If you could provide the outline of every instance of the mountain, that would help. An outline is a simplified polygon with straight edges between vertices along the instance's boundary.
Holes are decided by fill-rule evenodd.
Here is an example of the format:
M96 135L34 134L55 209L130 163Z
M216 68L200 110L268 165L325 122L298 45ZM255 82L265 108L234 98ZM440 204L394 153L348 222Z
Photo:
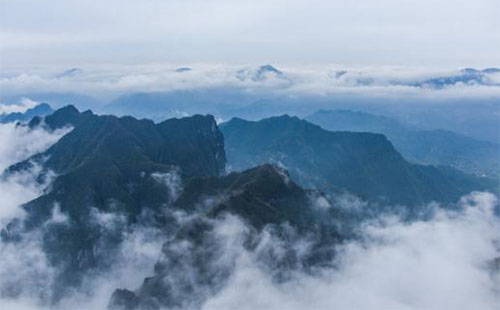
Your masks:
M56 78L61 78L74 77L79 75L83 73L83 70L78 68L73 68L69 69L56 75Z
M240 70L236 73L236 77L240 80L243 81L247 80L251 80L255 82L263 81L274 78L282 79L286 80L286 77L284 73L271 65L267 64L261 66L256 69L250 68Z
M192 68L186 67L180 67L176 69L175 68L175 72L181 73L186 72L192 71Z
M26 122L37 116L43 116L51 114L53 111L49 105L45 103L41 103L32 108L29 109L24 112L17 112L6 114L0 115L0 123L19 122Z
M260 232L270 225L284 238L293 238L289 233L291 229L296 229L299 234L315 234L320 241L311 248L312 256L301 257L300 249L289 247L283 249L283 256L269 249L265 252L270 258L261 258L273 266L273 274L278 278L286 276L285 272L316 263L323 256L331 258L332 252L321 251L323 245L339 243L341 239L338 230L331 228L340 223L334 213L330 214L317 212L308 193L292 181L284 170L270 165L262 165L243 172L233 173L220 178L197 178L187 183L183 193L174 204L175 207L190 211L186 220L174 235L163 244L161 254L154 268L154 274L144 280L143 284L134 291L118 288L113 294L110 301L110 309L128 309L143 308L152 309L175 308L191 309L200 307L207 295L215 293L226 283L235 267L235 257L221 257L225 247L224 238L216 234L229 214L237 215L248 224L242 235L234 226L227 237L237 239L242 238L246 248L256 250ZM322 227L320 217L327 219L328 225ZM199 205L197 214L192 208ZM191 250L179 251L187 246Z
M224 135L229 166L235 170L240 170L263 163L272 162L287 168L294 179L306 186L312 186L330 192L345 190L369 200L395 204L418 205L431 201L452 202L457 200L460 196L473 190L488 189L495 189L496 183L492 180L464 174L451 168L419 165L409 163L398 153L384 135L371 133L331 132L301 119L285 115L280 117L274 117L255 122L236 118L226 123L221 124L220 128Z
M168 172L174 166L180 169L180 174L186 176L205 176L221 174L225 168L224 142L213 117L197 115L188 118L167 120L157 124L149 120L138 120L131 117L98 116L89 111L81 113L74 107L68 106L57 111L43 120L35 117L28 125L33 127L42 124L50 129L55 129L67 126L74 126L74 129L45 152L32 157L7 169L11 173L37 163L41 164L46 171L50 170L58 175L53 184L54 191L39 199L41 204L45 200L56 200L75 207L83 207L89 203L97 207L105 207L107 199L121 197L118 201L127 209L138 208L144 198L136 199L127 192L128 183L142 183L141 173ZM61 191L57 191L60 185Z
M343 109L362 111L372 114L383 115L399 121L403 124L419 129L428 130L444 129L479 140L487 141L498 144L500 140L500 123L498 120L500 117L500 100L493 98L486 100L479 100L469 101L465 99L445 101L438 103L404 102L399 97L398 99L386 104L381 103L361 106L347 106L335 107ZM331 110L331 107L323 107L322 110ZM312 114L321 109L317 109L308 114Z
M118 115L130 115L158 120L173 117L198 113L209 113L225 119L237 115L247 117L261 117L280 111L285 106L299 106L289 98L286 104L275 106L275 104L283 100L282 96L265 89L258 92L249 92L244 87L225 85L221 87L184 88L170 91L127 93L119 96L103 107L102 112ZM242 81L251 81L255 82L276 79L282 82L288 83L285 74L271 65L264 65L257 68L249 68L240 70L234 73L236 78ZM175 70L180 73L190 72L191 68L183 67Z
M485 141L481 141L446 130L420 130L389 118L369 113L346 110L320 110L305 119L327 130L339 131L371 132L385 134L394 146L407 160L417 163L435 165L447 165L467 173L498 178L500 171L500 145Z
M221 249L218 239L212 238L217 229L216 223L232 216L240 219L249 230L247 247L255 247L258 235L271 225L283 236L294 232L318 235L315 254L305 256L290 245L287 255L273 259L276 272L316 263L333 255L330 245L341 241L339 209L326 207L331 205L321 193L305 189L294 183L287 171L271 165L263 165L244 171L223 175L226 162L223 137L212 116L197 115L180 119L170 119L159 123L130 117L98 116L89 111L80 112L72 106L66 106L45 117L36 117L28 125L33 128L43 126L47 131L69 126L74 128L46 151L8 168L2 176L6 177L39 164L42 168L38 180L55 177L41 196L23 205L27 216L12 221L1 232L2 241L16 243L34 233L39 237L51 268L57 271L47 303L54 306L65 296L83 285L85 277L97 274L103 275L118 264L120 247L128 231L157 228L165 243L152 277L147 279L138 291L117 290L111 301L111 308L126 303L128 308L137 305L165 307L190 302L189 294L200 288L215 290L228 279L229 273L209 270ZM182 287L174 288L162 280L167 274L183 277L187 268L196 268L195 283L185 278ZM197 244L196 250L176 254L175 248L179 242ZM322 206L316 205L319 198ZM179 294L173 293L178 288Z
M496 74L500 73L500 69L496 68L487 68L482 70L478 70L473 68L467 68L460 70L459 74L438 77L429 79L411 84L411 86L425 87L436 88L441 88L458 84L481 85L499 85L495 80L491 80L490 77L491 74Z
M310 204L307 192L291 180L287 171L269 164L265 164L239 173L232 173L221 178L215 177L198 178L190 180L186 185L181 196L173 205L188 210L193 208L197 202L201 201L208 196L224 198L215 204L208 210L204 208L203 212L208 212L212 217L227 211L240 215L251 223L253 227L261 228L270 223L278 224L287 221L295 227L304 228L311 223L311 209L306 207Z
M335 80L339 80L339 79L353 83L359 86L380 86L386 83L399 86L406 86L424 88L440 89L451 86L458 85L470 85L499 86L498 79L494 76L500 72L500 68L488 68L481 70L470 68L466 68L461 70L442 74L433 77L421 78L416 77L409 80L408 77L402 79L395 76L389 81L382 79L382 80L375 75L370 75L370 73L353 71L339 70L331 73L330 77Z
M196 115L188 118L167 120L157 124L149 120L138 120L131 117L99 116L89 111L81 113L74 107L67 106L44 118L34 118L28 125L33 127L43 126L50 131L65 126L74 126L72 130L46 151L8 168L3 177L40 165L43 169L37 179L41 180L56 175L51 184L41 196L23 206L27 214L24 219L11 222L2 232L2 240L14 242L28 232L43 228L43 246L51 264L61 271L56 282L60 285L56 291L63 295L65 290L78 285L86 272L111 264L110 258L121 240L121 229L127 229L148 213L159 213L165 205L174 200L176 194L168 186L170 180L202 176L217 176L224 172L226 162L223 138L212 116ZM109 227L96 229L97 223L108 215L119 219L116 230L108 231ZM54 212L65 214L68 223L54 223L50 225Z
M296 111L305 108L301 104L302 100L297 101L289 99L282 104L284 98L276 98L276 95L264 92L253 93L237 88L226 87L220 88L215 87L204 89L190 89L165 92L146 92L125 94L115 99L103 108L102 112L117 115L132 115L135 117L152 119L158 121L168 118L175 117L180 117L200 113L211 114L223 119L229 119L234 116L257 119L271 115L282 113L283 109L292 109ZM314 110L307 108L307 113L312 113Z

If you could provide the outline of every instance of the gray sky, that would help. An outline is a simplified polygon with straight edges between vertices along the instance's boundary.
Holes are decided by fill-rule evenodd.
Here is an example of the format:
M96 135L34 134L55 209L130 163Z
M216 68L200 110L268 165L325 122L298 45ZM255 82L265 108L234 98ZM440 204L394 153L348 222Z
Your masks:
M181 64L185 62L302 64L313 63L384 64L439 66L500 66L500 0L359 0L355 1L325 0L255 0L249 1L227 0L143 0L139 1L119 0L94 1L90 0L0 0L0 58L2 66L64 65L73 66L96 63L111 63L134 64L160 62Z

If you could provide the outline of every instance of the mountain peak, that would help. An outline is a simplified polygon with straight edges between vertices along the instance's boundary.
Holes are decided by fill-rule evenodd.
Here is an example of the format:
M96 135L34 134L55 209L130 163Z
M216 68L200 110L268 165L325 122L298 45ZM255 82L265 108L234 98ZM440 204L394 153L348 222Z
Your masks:
M78 109L73 105L69 104L71 105L67 105L55 111L54 114L58 114L71 115L79 114L80 113Z
M265 65L261 65L256 69L250 68L239 70L237 73L237 78L241 80L251 79L251 80L256 82L259 81L263 81L270 78L279 78L283 79L285 76L282 71L279 70L271 65L267 64Z
M178 72L179 73L192 71L192 68L186 67L180 67L176 69L175 68L175 72Z
M94 115L90 110L80 113L76 107L72 105L68 105L56 110L53 114L49 115L44 118L44 125L47 126L47 129L54 130L70 125L71 126L76 126L89 117ZM28 126L32 128L41 124L42 119L38 117L34 117L30 122Z
M78 68L71 68L57 75L56 74L56 78L73 77L82 73L83 73L83 70Z
M278 75L282 75L284 73L281 71L269 64L267 64L265 65L260 66L258 70L258 74L261 74L265 72L270 72L274 73Z
M476 70L478 69L470 68L464 68L464 69L460 71L464 74L476 74L480 72L481 71Z

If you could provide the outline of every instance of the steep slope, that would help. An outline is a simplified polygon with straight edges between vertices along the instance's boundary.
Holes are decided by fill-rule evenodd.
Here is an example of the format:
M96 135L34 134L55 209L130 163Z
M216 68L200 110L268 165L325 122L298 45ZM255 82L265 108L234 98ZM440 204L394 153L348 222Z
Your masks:
M405 125L392 119L368 113L345 110L321 110L305 118L309 121L331 131L348 131L382 133L392 142L394 146L407 160L418 163L436 165L448 165L467 173L482 175L498 178L500 171L500 145L489 142L476 140L447 130L419 130Z
M398 153L387 139L382 134L342 132L330 132L306 121L285 115L266 119L256 122L234 119L220 126L225 138L228 163L233 169L240 170L260 163L271 162L287 167L293 177L302 184L330 191L335 188L349 191L369 200L415 205L431 201L451 202L457 199L463 194L476 189L494 188L495 182L488 179L472 177L447 168L413 165L409 163Z
M95 161L112 161L116 164L125 164L132 158L136 158L143 162L159 165L177 165L185 175L217 175L223 171L225 166L225 159L223 138L212 116L196 115L192 117L180 119L170 119L157 124L149 120L138 120L132 117L98 116L89 111L81 113L72 106L67 106L42 119L38 117L31 120L28 125L32 127L40 125L52 130L66 126L73 126L73 130L47 151L26 161L39 161L43 158L48 158L44 163L44 167L52 170L58 174L62 174L74 169L80 169L87 164L91 164Z
M44 125L50 130L65 126L75 126L72 130L46 151L7 169L5 174L10 174L39 164L43 168L39 179L56 175L52 183L40 197L24 205L27 214L23 221L14 221L2 231L2 239L14 241L27 231L44 227L43 245L51 263L62 271L57 282L61 287L58 291L63 292L66 286L78 285L81 278L89 269L100 268L110 263L109 258L120 241L121 229L127 229L147 213L155 213L175 199L175 193L169 187L168 180L198 176L218 176L225 168L225 156L223 138L212 116L197 115L189 118L168 120L157 124L148 120L138 120L131 117L98 116L89 111L81 113L73 107L68 106L43 119L37 118L30 121L30 126ZM108 231L109 227L99 228L97 223L108 215L120 219L114 227L119 230ZM66 223L51 223L55 214L65 214Z

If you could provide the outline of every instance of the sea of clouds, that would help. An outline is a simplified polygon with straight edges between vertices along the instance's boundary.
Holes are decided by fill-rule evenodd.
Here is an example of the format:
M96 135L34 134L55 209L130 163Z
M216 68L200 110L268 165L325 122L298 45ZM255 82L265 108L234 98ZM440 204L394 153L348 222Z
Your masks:
M0 76L0 87L3 96L12 96L33 93L79 93L107 100L114 98L121 94L135 92L149 92L228 87L244 89L250 92L264 92L269 91L291 95L324 95L346 94L388 97L399 95L447 99L452 98L483 98L499 97L500 81L500 72L495 72L484 75L480 82L456 83L443 88L419 87L416 84L430 79L462 75L462 68L442 69L420 67L331 65L317 66L277 66L282 73L270 72L259 72L259 66L251 65L224 65L192 64L188 65L189 70L178 70L177 66L162 64L153 65L103 65L69 69L65 68L37 68L28 70L18 69L6 69Z

